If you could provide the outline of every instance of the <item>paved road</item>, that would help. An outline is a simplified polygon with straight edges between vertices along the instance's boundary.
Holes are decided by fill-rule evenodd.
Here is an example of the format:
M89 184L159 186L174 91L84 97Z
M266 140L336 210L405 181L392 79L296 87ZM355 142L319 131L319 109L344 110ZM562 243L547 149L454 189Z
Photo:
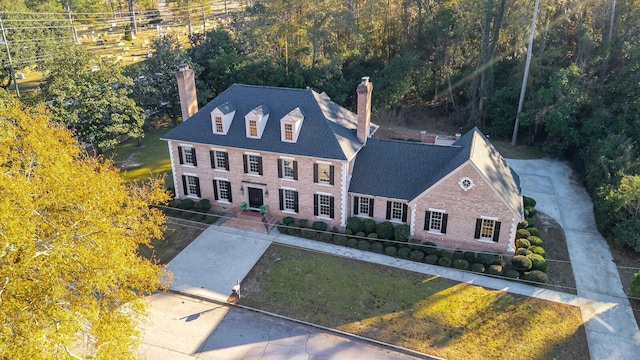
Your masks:
M323 331L307 326L235 307L195 299L174 294L164 293L147 297L150 304L150 314L148 322L143 325L144 336L139 351L141 357L151 360L192 360L196 359L211 360L229 360L240 359L271 360L294 359L317 360L342 359L401 360L417 359L385 348Z
M591 200L584 188L576 181L576 177L564 162L548 159L539 160L507 160L520 177L524 195L535 198L537 202L537 209L548 214L558 221L564 229L574 275L591 358L598 359L640 359L640 332L622 285L606 240L597 231Z

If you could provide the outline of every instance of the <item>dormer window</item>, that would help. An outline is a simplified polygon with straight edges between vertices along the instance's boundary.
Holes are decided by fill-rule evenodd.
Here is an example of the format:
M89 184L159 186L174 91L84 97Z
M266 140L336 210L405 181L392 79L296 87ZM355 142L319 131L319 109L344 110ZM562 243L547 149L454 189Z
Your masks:
M262 105L257 107L252 110L245 116L246 134L247 138L254 138L259 139L261 138L269 116L268 108Z
M285 142L289 142L296 143L298 138L304 117L302 113L299 108L295 108L280 120L281 124L281 141Z
M235 114L235 107L231 103L227 102L215 108L211 113L212 129L214 134L226 135L228 131L232 121Z

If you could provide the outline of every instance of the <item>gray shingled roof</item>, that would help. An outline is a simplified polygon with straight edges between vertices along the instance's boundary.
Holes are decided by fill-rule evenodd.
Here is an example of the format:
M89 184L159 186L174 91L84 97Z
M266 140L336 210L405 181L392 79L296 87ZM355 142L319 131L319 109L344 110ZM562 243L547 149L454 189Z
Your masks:
M164 136L163 139L246 149L315 157L328 159L345 160L352 158L362 146L356 135L357 115L332 102L325 94L319 94L310 89L296 89L234 84L202 108L198 112ZM280 119L297 107L305 117L296 143L281 142ZM261 139L246 138L244 115L260 106L268 109L269 117ZM232 123L226 135L213 134L210 113L218 106L236 109Z
M493 187L511 208L517 213L521 212L520 205L520 188L518 176L478 129L474 128L465 134L451 146L446 146L400 141L372 139L368 140L366 145L357 155L350 185L349 192L411 201L444 177L466 162L470 160L491 183Z

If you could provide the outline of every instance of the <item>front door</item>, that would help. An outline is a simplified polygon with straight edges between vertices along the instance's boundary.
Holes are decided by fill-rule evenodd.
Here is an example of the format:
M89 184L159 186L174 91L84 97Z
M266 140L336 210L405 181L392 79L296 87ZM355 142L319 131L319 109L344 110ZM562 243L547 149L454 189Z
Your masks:
M262 206L264 202L263 195L263 190L260 188L256 188L248 187L248 208L257 210Z

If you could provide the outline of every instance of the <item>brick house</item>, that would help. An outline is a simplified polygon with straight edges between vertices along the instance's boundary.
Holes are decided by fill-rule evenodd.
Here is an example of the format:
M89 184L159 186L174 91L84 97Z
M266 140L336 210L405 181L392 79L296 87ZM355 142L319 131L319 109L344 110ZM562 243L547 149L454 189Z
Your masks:
M250 210L264 209L276 219L288 216L325 221L331 226L344 227L348 218L352 216L409 225L412 237L434 242L442 246L500 252L513 252L517 225L524 217L518 177L478 129L473 129L448 146L370 138L378 127L370 122L372 83L365 77L357 88L357 115L333 102L328 96L311 90L233 84L201 109L197 110L193 71L183 65L177 75L184 122L164 136L169 147L176 198L210 199L214 210L237 213L243 204Z

